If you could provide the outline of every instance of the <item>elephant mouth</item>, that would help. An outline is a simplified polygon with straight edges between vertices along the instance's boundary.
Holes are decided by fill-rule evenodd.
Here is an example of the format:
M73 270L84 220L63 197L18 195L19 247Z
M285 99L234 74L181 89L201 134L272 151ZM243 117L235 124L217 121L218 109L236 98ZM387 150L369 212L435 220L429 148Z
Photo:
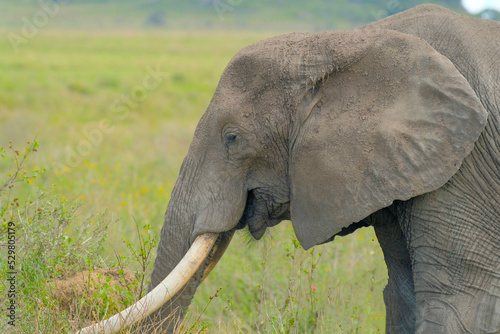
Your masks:
M241 229L247 226L251 235L257 240L261 239L268 227L275 226L283 220L290 219L289 206L289 202L279 203L270 195L258 189L253 189L248 192L245 208L236 228L237 229Z

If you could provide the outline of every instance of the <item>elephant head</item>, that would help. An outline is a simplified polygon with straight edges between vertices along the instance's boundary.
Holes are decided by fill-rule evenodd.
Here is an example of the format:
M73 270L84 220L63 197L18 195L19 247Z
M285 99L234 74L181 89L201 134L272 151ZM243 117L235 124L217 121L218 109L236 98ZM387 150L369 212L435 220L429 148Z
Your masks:
M398 200L405 200L441 187L457 172L463 159L470 153L486 122L486 112L465 78L459 73L451 62L419 38L390 30L367 27L347 32L295 33L274 37L244 48L228 64L207 110L201 119L182 167L166 213L150 288L163 285L162 281L178 264L197 238L206 234L211 241L203 247L206 251L191 271L195 273L180 293L167 303L162 295L174 295L180 288L167 287L152 310L166 303L148 318L150 322L162 322L165 329L172 321L164 319L172 312L182 315L203 278L222 254L235 230L245 228L258 240L267 228L290 218L297 237L305 249L330 240L344 229Z

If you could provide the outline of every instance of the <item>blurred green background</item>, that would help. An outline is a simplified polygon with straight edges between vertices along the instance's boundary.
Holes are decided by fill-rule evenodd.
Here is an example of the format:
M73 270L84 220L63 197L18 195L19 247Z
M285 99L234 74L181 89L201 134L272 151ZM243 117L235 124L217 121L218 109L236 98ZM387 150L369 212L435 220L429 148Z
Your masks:
M159 233L172 188L197 123L208 105L224 67L240 48L257 41L287 31L317 31L355 28L428 1L367 0L311 1L228 0L146 1L117 0L99 1L19 1L0 1L0 147L24 147L26 141L36 138L42 146L26 165L27 172L44 168L47 172L28 184L15 188L9 198L18 196L27 200L35 198L36 189L41 188L65 201L82 201L81 216L106 210L115 222L108 231L107 245L99 256L112 263L115 251L126 255L127 249L122 239L138 243L135 221L142 225L151 224L154 236ZM194 332L208 328L209 332L280 333L328 332L369 333L384 332L385 312L382 296L387 277L382 255L372 229L362 229L352 235L305 252L297 245L290 223L285 222L270 231L262 242L254 242L243 232L238 234L220 263L200 289L191 308L191 323L197 323ZM466 14L459 0L442 0L432 2ZM0 182L12 171L12 160L0 158ZM152 89L144 89L144 79L156 72L157 84ZM487 9L475 15L496 19L500 17L498 12ZM219 287L224 287L217 298L203 311ZM59 279L71 274L61 271Z
M168 0L56 0L41 0L40 3L59 4L62 8L59 14L50 20L49 27L67 29L139 29L148 28L185 30L194 29L223 30L227 29L289 31L304 30L313 31L329 29L350 29L380 19L423 3L434 3L461 13L467 13L459 0L438 0L434 1L416 0L340 0L333 1L323 0L302 1L296 0L186 0L182 1ZM29 0L8 1L2 0L0 4L0 27L20 28L22 24L20 17L25 16L30 17L39 5L37 1ZM478 13L478 15L497 15L497 12L485 9L489 13ZM492 2L495 0L475 0L476 4Z

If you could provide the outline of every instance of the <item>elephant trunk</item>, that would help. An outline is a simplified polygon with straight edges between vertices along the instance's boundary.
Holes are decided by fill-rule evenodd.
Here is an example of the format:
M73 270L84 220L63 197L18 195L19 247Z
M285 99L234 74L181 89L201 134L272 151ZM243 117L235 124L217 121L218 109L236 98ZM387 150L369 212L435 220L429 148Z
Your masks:
M184 316L186 310L190 304L197 288L208 275L215 266L223 254L229 244L235 230L223 233L206 233L198 237L193 244L186 252L189 253L199 238L210 238L215 237L211 247L196 271L190 274L181 290L175 293L169 300L165 300L163 306L147 317L141 326L142 330L158 332L154 330L162 329L161 333L172 333ZM174 250L189 245L189 237L185 240L179 239L179 235L166 235L162 229L162 234L158 249L158 252L151 278L148 294L163 284L164 277L168 274L170 276L179 266L177 258L182 257L184 253L175 253ZM169 228L165 224L163 229ZM183 252L182 248L177 250ZM185 256L180 260L184 261Z
M165 277L174 270L183 257L188 251L190 247L190 240L195 219L195 215L192 209L193 198L187 192L186 187L182 187L181 182L186 179L181 175L178 180L174 189L165 217L165 221L161 231L159 244L157 250L157 256L155 261L150 283L148 289L148 293L162 282ZM187 283L182 290L144 321L142 327L150 330L154 332L153 328L169 329L168 332L172 331L176 322L184 316L185 311L189 305L197 287L201 282L199 269Z
M199 173L196 173L200 162L194 160L189 153L182 166L165 215L165 221L162 228L155 261L150 283L148 290L151 291L162 282L165 277L173 271L190 248L195 224L197 220L201 219L200 205L201 201ZM214 250L201 264L200 267L189 279L181 290L160 308L150 315L141 325L141 331L153 331L157 329L167 330L167 333L171 333L177 324L182 318L204 276L204 272L214 256ZM222 235L215 241L217 245L221 243Z

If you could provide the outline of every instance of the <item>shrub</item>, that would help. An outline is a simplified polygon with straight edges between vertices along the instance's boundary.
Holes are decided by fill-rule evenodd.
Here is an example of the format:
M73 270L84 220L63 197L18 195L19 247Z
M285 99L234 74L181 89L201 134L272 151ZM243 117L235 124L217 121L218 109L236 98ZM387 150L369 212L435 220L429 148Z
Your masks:
M0 289L4 290L0 297L0 305L14 305L10 322L0 321L0 333L61 333L68 332L98 319L110 315L134 302L139 296L144 283L144 272L139 282L127 268L120 267L103 270L109 266L101 256L108 229L112 222L106 212L84 216L79 213L82 203L42 190L33 190L32 182L46 170L41 169L28 173L24 169L28 157L35 152L40 145L35 141L26 146L23 153L13 148L10 141L8 150L0 148L1 159L8 159L13 166L13 172L9 173L6 180L0 183L0 245L3 255L0 261ZM75 295L73 300L67 300L68 294L61 290L68 278L73 279L77 273L88 275L86 294ZM141 248L137 256L147 256L144 261L148 261L150 256L141 237ZM126 257L117 255L120 265ZM132 246L128 242L129 249L134 250ZM140 263L142 268L148 264Z

